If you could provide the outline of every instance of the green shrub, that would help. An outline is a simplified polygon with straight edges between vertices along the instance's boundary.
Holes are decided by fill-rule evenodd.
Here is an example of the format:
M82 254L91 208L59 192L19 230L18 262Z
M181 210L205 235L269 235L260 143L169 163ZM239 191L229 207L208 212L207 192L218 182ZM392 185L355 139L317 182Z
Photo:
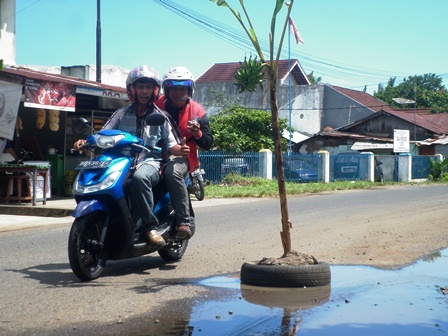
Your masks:
M428 175L429 180L437 181L441 180L442 181L446 181L448 173L447 174L448 166L448 158L444 158L442 161L434 160L435 159L430 159L430 163L429 176Z

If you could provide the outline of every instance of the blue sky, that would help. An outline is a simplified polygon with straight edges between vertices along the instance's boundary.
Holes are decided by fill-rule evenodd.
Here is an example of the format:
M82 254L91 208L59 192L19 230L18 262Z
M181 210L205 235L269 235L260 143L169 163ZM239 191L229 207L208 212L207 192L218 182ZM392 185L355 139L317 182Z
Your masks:
M380 83L386 83L390 77L397 77L397 82L408 76L434 73L444 79L444 83L448 88L448 22L446 18L448 11L448 0L295 0L292 12L292 17L304 40L305 44L296 44L292 36L288 47L288 37L284 41L282 57L298 59L307 74L312 71L326 83L361 90L367 85L369 93L373 93ZM140 64L147 64L154 67L162 76L171 66L182 65L188 67L197 78L215 63L243 61L245 55L249 56L255 53L239 24L227 8L220 7L208 0L101 0L102 64L119 66L129 69ZM16 0L16 63L20 65L73 65L96 64L97 0ZM259 39L267 43L274 0L246 0L245 3ZM279 23L276 32L277 42L286 13L286 7L278 16ZM238 0L228 0L229 4L242 13ZM167 4L182 11L182 16L162 5Z

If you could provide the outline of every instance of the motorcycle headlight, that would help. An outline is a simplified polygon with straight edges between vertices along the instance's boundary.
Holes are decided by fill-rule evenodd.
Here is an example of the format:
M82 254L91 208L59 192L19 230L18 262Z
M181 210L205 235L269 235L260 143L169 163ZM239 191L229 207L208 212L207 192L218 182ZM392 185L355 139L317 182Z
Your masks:
M94 137L95 142L98 147L105 149L114 147L116 143L125 138L125 135L121 134L115 135L105 135L95 134Z
M79 175L76 178L73 184L73 190L76 192L83 194L95 192L106 189L112 186L119 177L121 172L119 171L115 171L113 172L112 172L105 178L99 183L85 186L80 184L78 179Z

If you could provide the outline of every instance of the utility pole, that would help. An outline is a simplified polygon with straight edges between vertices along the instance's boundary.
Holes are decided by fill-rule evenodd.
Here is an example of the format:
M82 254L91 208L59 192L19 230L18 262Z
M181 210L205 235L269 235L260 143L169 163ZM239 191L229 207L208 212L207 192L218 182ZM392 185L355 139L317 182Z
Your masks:
M100 0L97 0L97 18L96 39L96 81L100 83L101 83L101 23L100 16L101 18L100 11Z

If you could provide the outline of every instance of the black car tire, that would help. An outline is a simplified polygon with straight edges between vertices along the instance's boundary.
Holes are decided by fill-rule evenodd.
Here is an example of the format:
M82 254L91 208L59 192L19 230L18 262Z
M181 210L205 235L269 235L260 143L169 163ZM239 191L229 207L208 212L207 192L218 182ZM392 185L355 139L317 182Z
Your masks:
M295 266L283 265L260 265L248 263L244 263L241 268L241 283L254 286L275 287L310 287L327 285L331 283L331 274L329 264L322 262L314 265L299 265Z

